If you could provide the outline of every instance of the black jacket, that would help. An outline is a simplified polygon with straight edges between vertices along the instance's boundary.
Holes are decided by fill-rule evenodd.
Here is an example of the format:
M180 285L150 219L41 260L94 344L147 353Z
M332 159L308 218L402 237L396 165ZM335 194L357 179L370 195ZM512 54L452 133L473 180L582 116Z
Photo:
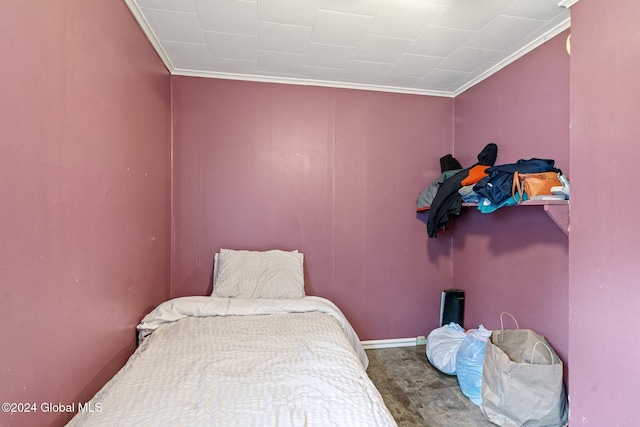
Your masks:
M470 169L477 165L493 166L497 157L497 144L490 143L477 155L478 162L470 167L462 170L445 181L440 186L433 201L429 210L427 222L427 231L429 237L436 237L437 231L443 227L451 215L459 215L462 205L462 200L458 191L462 186L461 182L468 177Z

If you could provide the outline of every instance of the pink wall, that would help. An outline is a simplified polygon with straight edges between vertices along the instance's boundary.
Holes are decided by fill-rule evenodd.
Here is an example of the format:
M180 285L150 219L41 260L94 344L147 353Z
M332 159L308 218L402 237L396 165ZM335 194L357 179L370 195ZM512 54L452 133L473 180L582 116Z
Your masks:
M0 395L3 402L75 403L87 401L123 364L135 347L134 327L150 306L169 297L170 178L170 77L123 2L92 0L52 0L45 2L15 0L0 2L2 77L0 84L0 193L3 197L0 206L0 346ZM70 414L44 413L38 408L37 414L0 414L0 426L61 425L70 418Z
M490 214L482 214L475 208L466 208L461 217L455 221L451 230L454 242L453 259L453 286L466 290L466 327L475 327L481 323L491 329L499 328L499 312L506 311L512 313L523 327L533 329L546 336L564 360L568 363L568 238L539 207L509 207ZM498 146L498 165L534 157L555 159L556 165L569 175L569 58L565 48L565 32L457 97L455 101L455 156L465 165L473 164L478 153L487 142L495 142Z
M170 296L207 294L213 252L221 247L301 249L306 255L307 293L330 297L342 307L364 340L423 335L436 326L440 291L451 285L467 290L467 327L480 323L496 329L500 310L513 312L524 326L543 332L570 365L571 425L632 425L640 415L640 368L632 362L640 349L640 328L632 306L640 297L636 257L640 231L632 222L640 203L631 197L639 128L640 38L636 33L640 7L634 0L624 0L613 9L605 0L582 1L572 8L573 56L566 56L562 34L454 100L349 90L175 77L171 79L123 3L54 0L44 9L36 2L18 1L0 2L3 61L0 158L0 236L0 319L1 323L0 393L4 401L69 403L86 401L118 370L134 349L134 326L150 307ZM571 234L569 240L539 208L507 208L486 216L468 209L437 239L429 239L413 212L418 191L439 174L438 158L451 151L455 140L455 156L467 166L488 141L499 144L499 164L531 157L551 157L572 177ZM62 425L69 414L0 414L0 425ZM170 178L174 186L172 245L169 249ZM174 173L170 171L170 125L174 126ZM569 114L571 119L571 157L569 153ZM170 86L174 96L172 120Z
M571 155L574 184L572 191L570 257L570 338L571 376L571 426L637 426L640 418L640 366L637 361L640 353L640 319L637 306L640 299L638 251L640 239L640 228L635 220L640 212L640 201L634 194L637 184L637 160L640 155L640 56L640 3L636 0L622 0L613 4L604 0L584 0L572 7L571 104Z
M213 253L222 247L256 249L299 249L305 253L306 293L330 298L338 304L353 323L362 340L422 336L438 323L439 291L450 283L449 245L427 252L426 228L415 217L415 199L424 186L439 173L439 157L451 151L453 99L327 88L173 77L174 120L174 234L172 268L172 296L208 294Z

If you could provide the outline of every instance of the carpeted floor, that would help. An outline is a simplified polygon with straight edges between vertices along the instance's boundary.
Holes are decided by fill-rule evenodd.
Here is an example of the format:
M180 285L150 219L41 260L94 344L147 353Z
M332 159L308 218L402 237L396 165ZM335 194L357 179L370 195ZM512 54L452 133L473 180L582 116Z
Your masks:
M416 426L435 427L478 427L493 426L473 403L461 393L456 377L441 373L430 364L426 357L425 345L411 347L403 347L367 350L370 362L367 372L382 395L390 411L400 427Z

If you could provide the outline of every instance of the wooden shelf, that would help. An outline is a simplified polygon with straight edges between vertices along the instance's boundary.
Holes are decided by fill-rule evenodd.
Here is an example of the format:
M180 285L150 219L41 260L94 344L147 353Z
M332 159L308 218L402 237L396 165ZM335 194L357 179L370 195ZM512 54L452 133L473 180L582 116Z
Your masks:
M515 205L505 207L534 206L543 206L545 212L564 233L568 236L569 234L570 221L569 216L569 200L527 200ZM478 203L463 203L462 206L473 207L477 207Z

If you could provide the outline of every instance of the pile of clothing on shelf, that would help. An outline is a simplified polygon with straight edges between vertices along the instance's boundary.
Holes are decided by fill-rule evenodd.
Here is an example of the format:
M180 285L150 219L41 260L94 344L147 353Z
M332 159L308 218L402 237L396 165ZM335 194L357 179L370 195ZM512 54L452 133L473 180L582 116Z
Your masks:
M486 145L477 157L478 162L465 169L450 153L440 158L441 175L426 186L417 198L416 209L418 217L426 223L428 236L435 238L451 217L460 215L463 202L477 204L480 211L484 213L490 213L502 207L517 204L524 200L535 198L547 199L553 197L560 199L568 198L569 192L568 181L560 169L556 168L554 160L533 158L526 160L522 159L510 164L494 165L497 158L497 144L491 143ZM533 192L533 180L543 181L544 188L539 196Z

